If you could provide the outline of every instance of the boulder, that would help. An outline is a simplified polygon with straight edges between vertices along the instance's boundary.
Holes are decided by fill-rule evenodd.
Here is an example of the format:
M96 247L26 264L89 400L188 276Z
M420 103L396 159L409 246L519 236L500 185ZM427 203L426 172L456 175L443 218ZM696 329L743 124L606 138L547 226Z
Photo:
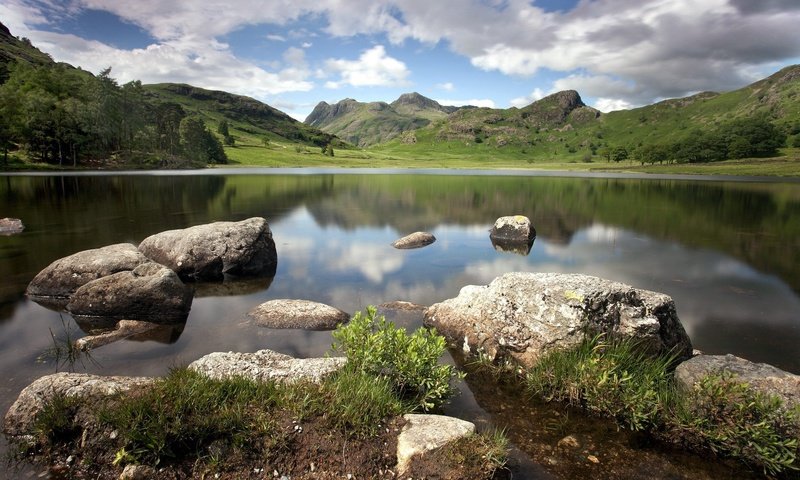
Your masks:
M7 235L5 236L21 233L25 227L23 222L19 219L7 217L0 219L0 235Z
M409 249L420 248L434 243L436 239L431 233L425 232L415 232L399 239L392 243L392 247L399 249Z
M727 355L699 355L679 364L675 371L675 377L678 387L684 391L690 391L706 376L728 372L734 374L734 380L747 384L756 391L781 398L785 407L790 409L800 405L800 376L790 373L768 364L751 362L742 358L729 354Z
M402 476L409 467L413 457L419 457L474 433L476 428L473 423L448 416L420 414L407 414L402 417L406 422L397 440L397 466L398 478Z
M218 222L177 230L170 230L147 237L139 244L139 249L145 256L174 270L182 279L201 280L221 280L227 275L237 277L274 276L277 265L277 254L271 231L265 218L255 217L238 222Z
M80 287L91 281L119 272L129 271L149 261L134 245L123 243L95 249L82 251L55 261L38 273L28 286L26 292L29 297L35 301L58 302L66 303L69 297Z
M53 398L58 395L79 399L76 417L78 423L82 425L91 418L90 411L94 405L91 400L129 391L152 383L155 379L146 377L126 377L112 376L108 377L86 374L62 372L39 378L23 390L7 412L4 419L3 432L9 435L15 436L32 434L36 417Z
M576 346L588 335L606 333L635 340L647 351L655 354L673 352L680 358L688 358L692 351L691 343L677 316L673 300L666 295L595 277L575 274L533 273L509 273L495 279L487 286L465 286L457 297L429 307L425 315L424 323L435 328L468 354L482 350L491 357L510 357L527 367L534 365L540 356L555 349L565 349Z
M504 251L513 251L517 252L524 249L527 244L529 250L536 236L536 232L528 217L521 215L499 217L496 221L490 233L490 238L495 248Z
M315 383L320 383L324 377L340 369L346 362L345 357L314 358L300 359L265 349L254 353L222 352L211 353L191 363L188 368L216 379L221 379L239 376L258 381L275 381L285 383L294 383L300 381L307 381Z
M259 305L249 312L248 316L259 326L271 328L317 330L333 330L340 324L348 322L350 318L349 314L331 306L306 300L282 299L268 301Z
M158 323L174 323L184 321L188 315L192 301L193 290L183 283L173 271L159 264L149 262L140 265L131 271L118 272L89 282L77 289L67 304L66 310L75 316L94 318L140 320Z

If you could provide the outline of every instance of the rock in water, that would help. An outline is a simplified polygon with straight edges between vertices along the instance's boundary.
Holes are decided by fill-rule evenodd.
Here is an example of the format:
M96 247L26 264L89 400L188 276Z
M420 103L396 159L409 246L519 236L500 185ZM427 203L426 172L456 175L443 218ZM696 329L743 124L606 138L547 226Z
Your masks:
M220 352L211 353L191 363L188 368L215 379L222 379L234 377L242 377L257 381L275 381L283 383L293 383L307 381L314 383L320 383L325 377L341 368L347 362L344 357L315 358L299 359L266 349L254 353Z
M698 355L678 365L675 371L676 383L681 390L689 391L706 376L727 372L734 375L732 380L750 385L750 387L763 394L780 397L785 407L790 409L800 405L800 376L790 373L768 364L751 362L745 359L728 354L729 355Z
M226 275L242 277L255 276L274 276L277 265L277 255L271 231L266 220L259 216L238 222L219 222L191 227L186 229L165 231L146 238L139 244L139 249L145 256L174 270L182 279L201 280L220 280Z
M634 288L624 284L586 275L542 273L509 273L495 279L487 286L465 286L457 297L429 307L425 315L425 324L434 327L453 344L473 353L481 349L492 357L505 356L519 361L523 366L530 367L544 354L555 349L565 349L576 346L588 335L604 332L635 340L650 353L663 353L674 351L679 358L688 358L692 351L691 343L677 316L673 300L664 294Z
M73 293L80 287L89 282L118 272L129 271L149 261L134 245L122 243L100 248L82 251L55 261L38 273L28 286L26 292L28 296L37 301L63 302L62 306Z
M19 219L7 217L0 219L0 235L7 235L5 236L21 233L25 228L23 222Z
M276 299L261 304L247 314L257 325L270 328L319 330L333 330L340 324L346 323L351 318L349 314L331 306L306 300L282 299Z
M405 472L409 467L413 459L431 452L467 436L475 432L475 425L467 421L451 417L439 415L415 414L407 414L402 417L406 422L397 440L397 465L398 477L402 477Z
M180 280L175 272L159 264L148 262L137 267L133 270L115 273L89 282L77 289L68 302L66 308L73 316L90 317L98 317L115 319L142 320L157 323L173 323L185 320L191 307L193 291Z
M502 251L509 251L519 253L527 254L536 236L536 232L528 217L521 215L505 216L497 219L490 233L490 238L495 249Z
M398 249L409 249L420 248L434 243L436 239L431 233L425 232L415 232L399 239L392 243L392 246Z
M12 436L32 434L37 416L49 402L57 396L62 395L80 400L76 416L79 424L82 424L81 418L90 418L84 410L96 408L96 403L91 400L119 393L123 393L135 388L140 388L153 382L155 378L139 377L106 377L86 374L61 372L39 378L23 390L4 417L3 432Z

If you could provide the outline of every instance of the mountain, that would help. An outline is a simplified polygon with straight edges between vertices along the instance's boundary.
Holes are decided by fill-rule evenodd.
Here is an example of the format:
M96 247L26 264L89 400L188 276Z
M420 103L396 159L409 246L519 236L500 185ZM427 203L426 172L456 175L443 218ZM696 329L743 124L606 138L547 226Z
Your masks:
M227 120L238 137L248 137L250 143L259 144L264 135L285 139L290 142L317 146L321 147L330 144L342 147L343 143L335 136L298 121L286 114L270 106L252 98L220 91L209 90L184 84L163 83L144 85L143 87L149 100L158 103L176 103L182 106L186 112L199 114L212 129L223 120Z
M42 52L31 44L26 38L20 39L13 36L6 26L0 23L0 66L4 66L13 61L20 61L35 65L44 65L53 64L54 62L50 56Z
M390 104L383 102L362 103L350 98L342 100L332 105L324 101L319 103L304 121L305 124L316 127L326 132L334 134L353 144L363 147L385 142L397 137L405 132L426 126L432 121L444 118L459 108L444 106L415 92L402 95Z
M640 108L603 113L584 104L576 91L558 92L522 108L497 109L481 108L461 109L380 146L389 153L427 154L433 158L439 154L509 156L535 161L591 161L599 155L607 155L609 150L619 147L631 152L644 145L674 145L699 135L718 132L726 126L744 119L763 118L788 136L789 145L800 146L800 64L782 69L769 77L737 90L725 93L703 92L683 98L666 100Z

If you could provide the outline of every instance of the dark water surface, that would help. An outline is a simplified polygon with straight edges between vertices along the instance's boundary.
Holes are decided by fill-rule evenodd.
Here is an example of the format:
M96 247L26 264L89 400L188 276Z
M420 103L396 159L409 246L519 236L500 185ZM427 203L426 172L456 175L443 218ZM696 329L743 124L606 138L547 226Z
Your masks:
M51 176L47 175L0 176L0 217L21 217L27 228L22 234L0 238L0 408L4 413L23 387L39 376L61 369L47 354L57 341L85 335L69 316L46 309L24 298L25 287L35 274L54 260L81 250L122 242L137 243L153 233L215 221L263 216L270 222L278 252L278 272L272 281L247 282L238 290L198 290L187 324L98 348L74 370L111 375L159 375L214 351L254 351L265 347L300 357L323 355L330 346L330 333L270 330L247 324L244 313L262 302L277 298L303 298L323 302L352 313L370 304L402 300L428 305L455 296L465 284L484 284L509 271L570 272L600 276L671 295L695 347L707 353L731 353L800 374L800 182L695 181L684 178L638 178L503 175L432 174L289 171L219 173ZM515 441L524 451L533 414L520 405L502 408L510 399L467 389L450 413L507 427ZM498 215L527 214L539 234L528 256L494 251L487 232ZM712 461L658 453L665 462L690 469L682 474L666 473L660 478L724 478ZM389 246L394 239L417 230L431 231L438 240L424 249L400 251ZM552 471L565 459L544 460L536 448L527 449L537 463ZM615 470L617 478L654 478L634 465L625 474ZM621 454L595 448L602 464ZM584 466L568 475L591 476L592 463ZM504 410L520 409L518 424ZM415 324L420 319L397 319Z

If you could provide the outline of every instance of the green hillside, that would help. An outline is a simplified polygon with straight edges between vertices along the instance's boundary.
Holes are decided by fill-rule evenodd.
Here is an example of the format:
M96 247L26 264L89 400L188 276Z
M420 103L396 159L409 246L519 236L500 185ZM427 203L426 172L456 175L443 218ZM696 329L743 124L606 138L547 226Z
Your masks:
M307 125L272 107L252 98L220 91L208 90L184 84L163 83L143 86L147 99L155 103L175 103L181 105L186 112L199 115L214 132L221 121L226 120L230 126L230 132L238 146L264 146L265 136L269 143L292 144L310 147L321 147L331 144L339 148L346 145L333 135Z
M13 36L6 26L0 23L0 84L7 78L7 65L12 62L18 61L33 65L44 65L53 64L54 62L50 56L42 52L35 47L26 39L19 39Z
M520 165L559 162L595 162L612 159L611 155L615 148L624 148L627 153L626 160L634 160L638 149L646 145L671 145L690 140L695 136L722 131L728 126L742 120L761 119L775 127L780 135L789 135L784 144L793 147L800 143L800 66L790 66L767 78L738 90L721 94L706 92L684 98L668 100L644 107L603 114L583 104L576 91L558 92L523 108L497 109L482 108L460 110L423 128L407 133L403 141L396 139L373 149L383 154L420 157L450 155L490 156L518 160Z

